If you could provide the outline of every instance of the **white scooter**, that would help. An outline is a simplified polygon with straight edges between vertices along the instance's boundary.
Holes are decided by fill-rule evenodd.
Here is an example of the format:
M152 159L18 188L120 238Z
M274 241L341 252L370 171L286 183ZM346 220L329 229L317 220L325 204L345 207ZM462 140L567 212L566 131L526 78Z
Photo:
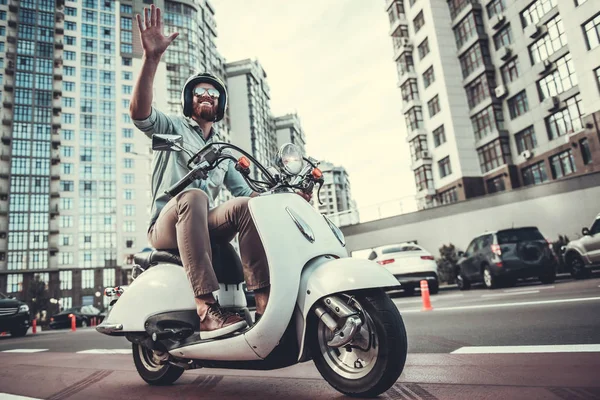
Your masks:
M96 330L107 335L124 336L132 343L134 363L142 379L155 386L174 383L186 369L203 367L266 370L282 368L312 359L322 376L337 390L347 395L361 397L374 397L388 390L398 379L404 367L407 354L407 337L401 314L384 290L398 287L398 282L391 273L374 262L348 257L342 232L326 217L318 212L295 191L311 192L315 184L322 186L323 180L315 159L303 157L296 146L288 143L279 150L277 167L265 168L246 152L230 144L213 142L189 158L190 173L168 191L173 196L182 191L195 179L205 179L207 172L224 160L232 159L252 189L262 194L250 200L249 207L267 255L271 284L270 297L264 314L257 324L253 322L247 307L240 260L230 243L213 244L213 262L220 284L216 297L223 308L240 313L248 322L247 329L214 339L202 339L192 289L176 250L162 249L136 255L132 283L116 300L104 321ZM179 135L153 135L153 150L184 150ZM253 161L264 177L263 182L251 178L249 160ZM246 156L236 159L229 150L234 150Z

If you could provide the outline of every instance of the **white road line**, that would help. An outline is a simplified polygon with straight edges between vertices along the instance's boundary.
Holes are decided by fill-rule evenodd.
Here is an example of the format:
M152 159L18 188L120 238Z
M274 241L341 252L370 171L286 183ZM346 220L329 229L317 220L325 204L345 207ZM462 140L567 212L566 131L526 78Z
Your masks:
M536 305L550 304L563 303L575 302L594 301L600 300L600 297L590 297L586 298L562 299L553 300L537 301L526 302L510 303L489 304L479 305L466 306L446 307L434 307L434 311L451 311L455 310L476 309L494 308L523 306ZM421 309L408 309L406 310L402 310L402 313L421 312Z
M34 398L16 395L9 394L5 393L0 393L0 399L3 400L42 400L40 399Z
M1 351L4 353L30 353L43 352L49 350L47 349L13 349L9 350Z
M452 298L464 297L464 294L453 294L451 295L434 295L430 297L432 301L435 300L442 300Z
M527 287L511 289L504 290L503 292L509 293L510 292L515 292L531 290L538 290L553 289L556 287L554 286L535 286L533 287Z
M529 353L554 353L577 352L600 352L600 344L588 344L586 345L547 345L525 346L484 346L462 347L450 353L452 354L506 354Z
M528 294L532 294L539 293L539 290L535 290L531 291L532 290L528 291L512 292L508 293L490 294L483 295L480 297L491 297L506 296L517 295Z
M78 354L131 354L133 350L129 349L92 349L90 350L81 351L75 352Z

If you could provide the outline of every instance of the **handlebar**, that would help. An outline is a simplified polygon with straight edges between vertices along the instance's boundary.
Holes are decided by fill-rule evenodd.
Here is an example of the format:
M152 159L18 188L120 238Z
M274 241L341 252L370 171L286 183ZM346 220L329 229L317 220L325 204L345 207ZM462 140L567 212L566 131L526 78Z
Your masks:
M189 172L181 179L164 192L173 197L180 193L184 190L194 181L199 178L204 179L207 177L207 173L202 169L209 165L206 163L200 163L193 169Z

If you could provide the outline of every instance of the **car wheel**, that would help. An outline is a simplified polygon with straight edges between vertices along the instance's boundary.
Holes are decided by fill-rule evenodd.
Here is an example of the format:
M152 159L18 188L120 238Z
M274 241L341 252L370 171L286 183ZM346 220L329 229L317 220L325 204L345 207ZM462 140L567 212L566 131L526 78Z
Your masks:
M569 259L569 265L571 270L571 274L574 279L586 279L589 275L589 271L585 267L583 259L578 255L572 255Z
M471 285L470 281L459 271L457 274L456 279L457 285L459 289L461 291L470 289Z
M551 284L555 282L556 278L556 272L553 267L552 270L539 277L540 280L542 284Z
M429 286L429 292L431 295L435 295L436 294L439 292L439 282L436 280L432 281L431 280L431 284Z
M483 281L485 285L488 289L493 289L497 287L498 286L497 282L497 278L493 276L489 267L490 266L485 266L483 270Z
M26 336L27 333L29 328L28 327L24 327L22 328L21 328L10 331L12 337L21 337Z

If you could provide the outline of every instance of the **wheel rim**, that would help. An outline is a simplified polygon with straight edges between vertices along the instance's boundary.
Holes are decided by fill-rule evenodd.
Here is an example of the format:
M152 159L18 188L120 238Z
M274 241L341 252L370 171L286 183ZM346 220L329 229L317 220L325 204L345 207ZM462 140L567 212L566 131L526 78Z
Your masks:
M162 364L163 360L164 353L156 352L143 346L137 345L139 357L145 369L149 371L156 372L160 371L164 365Z
M464 281L461 275L459 273L457 276L457 286L460 288L464 287Z
M373 321L369 315L354 298L352 300L353 306L360 311L361 318L364 322L360 330L349 344L340 348L329 347L327 343L333 336L333 334L322 321L319 321L317 335L319 347L324 358L328 366L339 375L347 379L356 380L364 377L373 369L377 361L377 357L379 352L379 339Z
M487 269L485 269L484 272L484 281L487 287L491 287L492 285L492 277L490 271Z
M572 268L575 274L580 274L582 271L583 267L583 263L580 258L576 257L574 257L571 262Z

